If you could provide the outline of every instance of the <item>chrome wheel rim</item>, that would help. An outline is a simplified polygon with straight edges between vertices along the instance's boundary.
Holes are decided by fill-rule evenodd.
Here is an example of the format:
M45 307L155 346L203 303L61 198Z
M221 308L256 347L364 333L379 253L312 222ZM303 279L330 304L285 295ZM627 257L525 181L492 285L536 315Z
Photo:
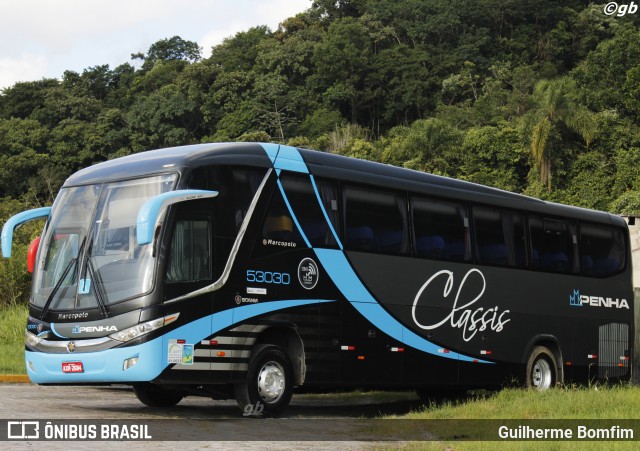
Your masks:
M281 398L285 391L286 383L284 369L279 363L271 361L264 364L258 374L258 393L261 399L266 403L275 403Z
M549 363L546 359L538 359L533 366L532 371L532 384L536 389L540 390L544 390L550 388L552 384L552 372L551 367Z

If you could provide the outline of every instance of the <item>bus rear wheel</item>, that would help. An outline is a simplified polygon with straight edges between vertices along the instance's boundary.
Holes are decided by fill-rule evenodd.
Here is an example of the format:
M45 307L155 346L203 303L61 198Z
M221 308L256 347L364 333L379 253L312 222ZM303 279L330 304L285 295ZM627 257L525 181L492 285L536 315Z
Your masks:
M288 357L279 347L271 345L263 345L255 350L248 369L247 378L242 382L235 385L235 396L238 406L242 409L244 416L255 416L276 417L288 406L293 392L293 375L292 366Z
M176 391L167 390L149 383L142 383L140 384L136 384L132 387L137 398L144 404L151 407L171 407L177 405L184 397L183 393Z
M537 346L532 351L527 362L526 373L526 387L542 391L555 386L558 380L556 362L553 353L547 348L543 346Z

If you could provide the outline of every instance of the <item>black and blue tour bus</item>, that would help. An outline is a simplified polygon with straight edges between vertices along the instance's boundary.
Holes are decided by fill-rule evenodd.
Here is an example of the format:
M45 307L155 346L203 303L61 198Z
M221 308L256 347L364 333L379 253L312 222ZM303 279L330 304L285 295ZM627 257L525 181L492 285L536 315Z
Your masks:
M375 163L276 144L222 143L186 146L139 153L88 167L67 179L52 207L18 213L3 226L2 253L10 258L13 229L27 220L47 218L41 238L32 243L33 284L26 333L25 365L32 382L40 384L131 384L143 404L170 407L189 394L235 399L243 410L260 404L265 415L277 415L288 405L294 389L415 388L423 396L454 390L498 386L516 381L539 390L571 381L630 380L634 328L632 275L628 228L623 219L607 213L559 205L471 183Z

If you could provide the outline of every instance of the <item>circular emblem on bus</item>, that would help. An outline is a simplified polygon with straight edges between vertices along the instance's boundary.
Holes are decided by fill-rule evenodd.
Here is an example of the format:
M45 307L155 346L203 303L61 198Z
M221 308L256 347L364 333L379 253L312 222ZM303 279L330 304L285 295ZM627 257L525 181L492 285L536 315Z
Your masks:
M234 299L236 304L239 305L242 303L242 297L240 295L236 295Z
M70 341L67 345L67 349L69 353L73 353L75 351L76 347L76 345L74 341Z
M313 289L316 285L318 281L319 277L319 272L318 267L316 263L313 259L309 258L304 258L300 263L298 269L298 277L299 281L303 288L309 290Z

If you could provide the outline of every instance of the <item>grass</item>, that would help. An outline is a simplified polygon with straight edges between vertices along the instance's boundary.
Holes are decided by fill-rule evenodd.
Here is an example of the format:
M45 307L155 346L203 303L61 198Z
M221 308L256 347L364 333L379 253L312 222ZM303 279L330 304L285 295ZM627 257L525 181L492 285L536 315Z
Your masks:
M26 324L26 320L28 315L28 307L24 305L13 305L0 308L0 374L26 374L26 370L24 360L24 337Z
M627 385L559 388L542 392L520 389L504 389L494 394L478 396L463 402L429 406L419 411L404 416L386 417L417 420L462 420L466 419L525 420L562 420L566 419L593 420L592 427L598 427L598 420L622 419L626 420L640 418L640 388ZM534 450L572 450L577 448L590 450L611 449L637 449L637 442L611 441L504 441L500 442L454 441L443 440L411 443L400 448L411 450L415 449L436 450L491 450L495 449ZM552 422L546 427L562 427L562 421ZM474 428L473 421L459 426ZM444 437L456 431L446 431L438 437ZM500 421L496 421L495 427L500 427Z
M543 419L549 418L560 419L579 419L584 418L607 419L617 419L640 418L640 388L624 384L624 385L589 387L570 387L553 389L541 392L521 389L505 389L490 395L476 397L462 403L449 403L439 406L432 405L419 412L410 413L404 418L415 419Z

